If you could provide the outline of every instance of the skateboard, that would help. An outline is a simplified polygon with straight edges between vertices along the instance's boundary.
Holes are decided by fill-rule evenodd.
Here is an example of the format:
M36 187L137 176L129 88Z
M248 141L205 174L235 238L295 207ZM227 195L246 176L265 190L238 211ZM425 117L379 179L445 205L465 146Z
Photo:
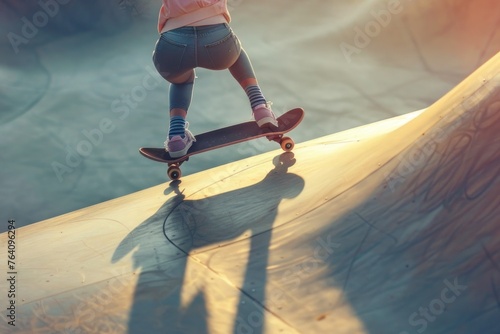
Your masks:
M250 121L207 132L195 136L196 141L191 146L186 155L176 158L172 158L164 148L140 148L139 152L145 157L152 160L168 164L168 169L167 174L171 180L178 180L182 175L180 165L194 155L231 145L263 137L267 137L271 141L278 142L283 150L289 152L293 149L294 143L292 139L283 135L294 129L302 120L304 116L304 110L301 108L296 108L286 112L277 119L278 123L278 127L270 128L259 128L255 121Z

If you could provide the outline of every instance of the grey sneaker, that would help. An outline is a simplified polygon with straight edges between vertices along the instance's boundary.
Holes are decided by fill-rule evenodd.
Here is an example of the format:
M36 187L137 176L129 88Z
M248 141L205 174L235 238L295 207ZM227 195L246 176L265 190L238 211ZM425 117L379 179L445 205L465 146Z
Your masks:
M176 158L181 157L187 154L187 152L192 145L196 140L194 136L188 129L189 122L186 122L185 134L184 138L179 135L174 136L170 139L168 139L164 142L164 146L166 150L172 158Z
M253 116L258 126L262 128L265 127L269 127L271 126L278 127L278 123L274 114L271 109L271 104L269 103L265 103L267 104L261 104L253 108Z

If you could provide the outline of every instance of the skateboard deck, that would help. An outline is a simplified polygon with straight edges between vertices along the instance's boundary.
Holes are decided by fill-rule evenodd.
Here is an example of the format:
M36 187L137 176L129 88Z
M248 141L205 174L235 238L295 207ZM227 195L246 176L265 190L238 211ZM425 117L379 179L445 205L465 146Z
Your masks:
M167 151L163 148L139 148L140 153L147 158L159 162L166 163L169 165L168 176L174 180L180 178L181 174L180 170L180 166L183 162L188 160L190 156L223 147L255 139L262 137L266 137L270 140L278 142L284 151L291 151L295 143L290 138L282 136L286 133L294 129L302 120L304 116L304 110L301 108L296 108L289 111L277 118L278 123L278 127L270 129L258 127L255 121L250 121L203 133L195 136L196 141L191 146L186 155L176 158L171 157Z

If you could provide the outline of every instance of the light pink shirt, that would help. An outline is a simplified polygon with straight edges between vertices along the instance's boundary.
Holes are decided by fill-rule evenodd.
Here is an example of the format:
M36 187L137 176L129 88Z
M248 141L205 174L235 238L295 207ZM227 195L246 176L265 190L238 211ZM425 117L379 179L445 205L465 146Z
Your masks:
M190 25L195 26L207 24L226 23L230 22L231 18L227 8L227 0L162 0L162 5L160 9L158 21L158 30L160 33L180 27Z

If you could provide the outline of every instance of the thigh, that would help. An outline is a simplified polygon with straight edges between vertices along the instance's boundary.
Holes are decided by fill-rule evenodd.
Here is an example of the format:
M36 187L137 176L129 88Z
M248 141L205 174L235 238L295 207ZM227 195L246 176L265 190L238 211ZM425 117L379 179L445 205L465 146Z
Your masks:
M241 50L241 44L237 37L227 25L221 25L220 28L204 35L199 36L198 45L198 66L214 70L220 70L229 68L237 59Z
M160 75L168 81L171 81L191 71L195 67L194 62L194 41L189 36L185 35L177 34L173 32L166 32L161 35L156 44L153 54L153 61L156 68Z

